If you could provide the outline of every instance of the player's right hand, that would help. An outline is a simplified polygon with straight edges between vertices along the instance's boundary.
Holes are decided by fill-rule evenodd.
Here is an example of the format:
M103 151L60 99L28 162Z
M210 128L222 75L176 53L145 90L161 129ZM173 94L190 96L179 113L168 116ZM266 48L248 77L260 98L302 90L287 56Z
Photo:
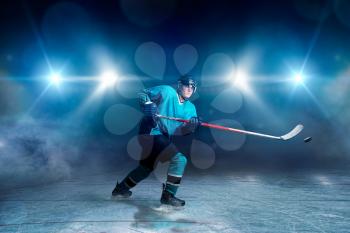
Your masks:
M193 132L195 132L201 124L202 123L199 117L192 117L188 120L190 121L187 123L189 127L189 129Z

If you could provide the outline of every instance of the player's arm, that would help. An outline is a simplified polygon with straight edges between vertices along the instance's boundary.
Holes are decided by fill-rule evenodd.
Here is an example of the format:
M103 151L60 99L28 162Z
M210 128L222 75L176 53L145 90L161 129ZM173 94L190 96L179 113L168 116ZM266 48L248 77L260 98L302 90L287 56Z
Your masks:
M147 102L150 102L159 103L161 99L162 95L164 95L165 89L165 87L163 86L155 86L155 87L143 89L142 91L138 93L139 102L141 106Z
M159 103L161 99L162 94L164 87L160 86L157 86L155 87L144 89L140 92L138 94L138 98L141 110L142 110L146 117L147 116L154 117L154 114L155 116L157 110L157 106L156 103Z

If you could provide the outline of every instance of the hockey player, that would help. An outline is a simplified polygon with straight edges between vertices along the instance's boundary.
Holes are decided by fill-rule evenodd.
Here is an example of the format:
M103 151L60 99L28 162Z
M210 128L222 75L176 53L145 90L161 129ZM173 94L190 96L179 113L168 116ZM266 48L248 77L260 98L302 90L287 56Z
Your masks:
M119 183L118 182L112 193L112 196L123 197L130 197L132 193L130 190L149 175L154 169L158 162L164 162L169 161L166 184L163 184L163 189L160 201L163 204L174 206L185 206L185 201L175 197L178 188L186 166L187 160L185 155L178 150L176 146L172 143L172 138L177 136L186 135L194 132L199 127L201 123L197 115L195 106L188 100L196 90L197 86L195 80L189 75L179 77L177 90L167 85L163 85L143 90L139 95L139 99L141 108L144 113L144 117L140 124L139 135L138 139L142 147L142 155L138 166L133 170ZM190 123L184 123L157 118L156 114L179 118L188 119Z

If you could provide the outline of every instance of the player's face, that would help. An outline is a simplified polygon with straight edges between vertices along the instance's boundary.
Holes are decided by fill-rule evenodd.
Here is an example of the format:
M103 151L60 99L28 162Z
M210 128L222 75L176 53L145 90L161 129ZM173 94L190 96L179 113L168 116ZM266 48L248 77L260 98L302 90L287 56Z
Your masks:
M181 88L181 95L186 99L190 98L192 96L194 89L193 85L189 84L191 85L183 85L182 83Z

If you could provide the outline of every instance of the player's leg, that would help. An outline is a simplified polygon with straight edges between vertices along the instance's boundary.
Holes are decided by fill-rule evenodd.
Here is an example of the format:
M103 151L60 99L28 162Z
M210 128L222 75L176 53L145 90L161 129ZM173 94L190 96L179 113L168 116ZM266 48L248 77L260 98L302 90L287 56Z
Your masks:
M168 170L167 179L166 183L163 187L163 191L161 199L161 203L176 206L183 206L185 205L185 201L180 199L176 197L175 196L179 186L186 167L187 161L186 156L179 152L176 155L171 158Z
M126 176L121 183L116 182L118 183L117 184L112 193L113 196L130 197L132 193L130 189L134 187L141 181L149 176L149 175L152 171L152 169L139 165Z
M169 138L163 135L154 135L156 136L148 135L140 135L139 139L143 149L142 156L138 167L133 170L124 178L122 182L117 184L112 193L113 197L114 196L130 197L132 193L130 189L136 186L140 182L148 177L153 170L159 160L158 158L160 154L169 153L174 154L174 150L170 145L169 147L170 142Z

